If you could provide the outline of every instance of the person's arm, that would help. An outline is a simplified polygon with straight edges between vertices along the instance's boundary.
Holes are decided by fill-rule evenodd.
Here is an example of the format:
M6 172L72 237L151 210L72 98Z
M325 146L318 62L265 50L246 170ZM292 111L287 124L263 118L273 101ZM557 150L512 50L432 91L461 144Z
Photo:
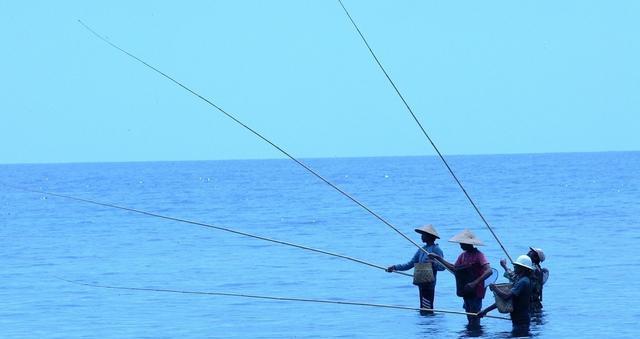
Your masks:
M481 311L476 315L481 318L483 317L489 312L497 308L497 306L495 303Z
M438 255L434 253L429 253L429 257L437 261L443 265L452 272L455 272L456 270L455 266L447 261L445 259Z
M433 260L432 261L433 269L437 271L444 271L445 269L444 265L443 265L437 261ZM439 247L436 247L433 252L442 258L444 257L443 252Z
M411 260L408 262L404 264L394 265L391 266L386 269L387 272L400 271L405 271L410 269L414 267L415 263L418 262L420 253L421 250L418 250Z
M501 259L500 261L500 265L502 266L505 271L506 272L502 275L506 278L511 282L513 283L514 282L516 277L514 272L510 269L507 266L506 259Z

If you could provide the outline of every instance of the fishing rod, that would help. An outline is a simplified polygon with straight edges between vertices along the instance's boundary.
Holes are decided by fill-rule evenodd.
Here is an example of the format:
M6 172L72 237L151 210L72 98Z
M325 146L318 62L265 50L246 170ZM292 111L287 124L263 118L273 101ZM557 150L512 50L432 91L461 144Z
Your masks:
M506 250L504 246L484 216L481 212L456 175L452 169L419 120L392 79L383 66L349 12L343 4L342 0L338 0L339 3L348 17L377 64L399 97L410 114L419 127L423 134L436 152L443 163L474 209L500 246L512 264L513 260Z
M473 316L477 316L477 313L471 313L458 311L412 307L371 303L315 299L257 295L236 293L224 292L211 292L168 289L152 288L146 288L119 286L105 285L74 281L56 277L58 279L73 284L97 288L136 291L170 293L200 295L236 297L268 300L283 301L306 302L314 303L333 304L382 308L421 311L426 311L439 313L454 314ZM498 319L511 320L508 318L496 316L485 315L485 317Z
M68 195L37 190L22 188L2 183L2 185L18 190L61 198L77 201L100 206L122 210L144 215L203 227L218 230L252 238L279 244L319 253L344 259L379 269L386 270L385 267L356 258L344 255L302 245L261 236L240 231L225 227L174 217L118 205L81 198ZM396 273L407 276L413 276L407 273L394 271Z
M78 20L81 25L99 39L133 59L159 74L216 109L235 122L262 140L266 142L299 165L313 175L356 204L383 223L392 229L398 234L425 253L429 253L421 246L407 236L383 217L376 213L361 202L334 184L304 163L293 156L275 143L241 121L233 115L223 109L211 101L157 68L124 49L113 43L92 29L82 21Z

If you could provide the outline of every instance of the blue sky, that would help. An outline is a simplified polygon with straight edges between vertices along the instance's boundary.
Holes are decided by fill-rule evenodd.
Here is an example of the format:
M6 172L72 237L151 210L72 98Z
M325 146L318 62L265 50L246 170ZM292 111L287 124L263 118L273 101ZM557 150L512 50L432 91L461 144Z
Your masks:
M417 155L434 154L360 40L337 1L203 1L199 2L125 1L0 1L1 74L0 91L0 163L233 159L282 157L278 152L191 95L93 37L76 22L79 18L113 41L201 93L298 157ZM344 1L390 74L444 154L470 154L640 150L640 41L640 3L635 1L522 1Z

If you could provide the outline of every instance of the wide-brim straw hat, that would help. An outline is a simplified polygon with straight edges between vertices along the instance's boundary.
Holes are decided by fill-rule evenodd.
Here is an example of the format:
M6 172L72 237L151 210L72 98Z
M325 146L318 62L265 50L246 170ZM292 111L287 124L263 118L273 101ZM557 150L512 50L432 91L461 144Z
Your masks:
M470 230L466 229L452 237L449 241L450 242L466 244L474 245L479 246L484 246L484 243L478 238L477 238Z
M435 237L439 239L440 238L437 232L433 226L434 225L428 224L419 227L415 229L415 232L422 234L424 234L422 233L432 235Z

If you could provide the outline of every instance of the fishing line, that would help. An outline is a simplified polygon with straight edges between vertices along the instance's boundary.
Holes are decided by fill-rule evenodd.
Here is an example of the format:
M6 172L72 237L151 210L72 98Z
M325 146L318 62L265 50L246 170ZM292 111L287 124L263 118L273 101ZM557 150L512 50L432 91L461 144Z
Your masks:
M348 193L344 191L299 160L294 157L282 148L223 109L208 99L204 97L180 82L141 59L110 41L99 34L79 19L78 21L81 25L99 39L116 49L144 65L189 92L216 109L241 126L272 146L319 179L346 197L392 229L398 234L410 242L420 250L427 253L422 247L407 236L385 219L366 206Z
M225 227L174 217L168 216L146 211L118 205L90 200L57 193L22 188L2 183L2 185L18 190L47 195L77 201L97 205L105 207L123 210L135 213L158 218L184 223L227 232L243 236L270 242L306 250L323 254L348 260L386 271L385 267L352 257L310 247L288 242L265 237L240 231ZM393 271L396 273L408 276L413 276L407 273Z
M58 279L69 283L91 287L98 288L121 290L155 292L184 294L199 295L236 297L269 300L318 303L374 307L378 308L397 309L419 311L427 311L441 313L467 315L476 316L478 313L470 313L458 311L436 309L420 308L392 305L358 302L300 298L273 296L256 295L248 294L224 292L215 292L193 291L168 289L131 287L104 285L74 281L56 277ZM498 319L509 320L508 318L495 316L485 315L485 317Z
M512 264L513 261L494 231L464 187L440 151L426 131L425 129L403 96L394 82L381 63L361 31L356 23L344 5L342 0L338 0L338 1L364 43L377 64L395 91L402 101L404 105L415 121L424 135L446 167L449 172L456 182L476 212L480 217L511 262Z

